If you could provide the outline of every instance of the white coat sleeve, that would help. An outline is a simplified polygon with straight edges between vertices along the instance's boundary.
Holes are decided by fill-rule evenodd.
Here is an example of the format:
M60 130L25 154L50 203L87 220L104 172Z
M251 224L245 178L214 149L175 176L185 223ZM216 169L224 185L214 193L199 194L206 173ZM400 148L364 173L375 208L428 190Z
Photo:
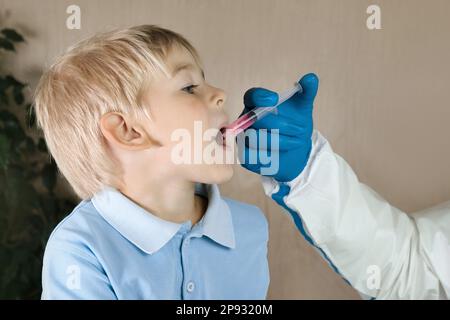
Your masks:
M340 275L364 296L380 299L448 299L450 295L450 202L425 211L409 215L392 206L369 187L361 183L349 165L338 155L334 153L328 142L317 130L313 132L313 146L310 158L303 172L291 182L280 184L271 178L263 177L263 184L266 194L275 198L291 213L297 226L302 232L310 243L314 245Z

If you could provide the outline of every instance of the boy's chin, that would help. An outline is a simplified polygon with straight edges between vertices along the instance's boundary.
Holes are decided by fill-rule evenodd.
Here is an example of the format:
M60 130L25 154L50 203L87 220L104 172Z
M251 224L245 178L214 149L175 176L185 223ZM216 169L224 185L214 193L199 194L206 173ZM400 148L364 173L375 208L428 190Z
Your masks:
M234 173L233 165L229 164L225 164L221 165L211 165L206 168L200 174L197 181L208 184L221 184L226 182L230 180Z

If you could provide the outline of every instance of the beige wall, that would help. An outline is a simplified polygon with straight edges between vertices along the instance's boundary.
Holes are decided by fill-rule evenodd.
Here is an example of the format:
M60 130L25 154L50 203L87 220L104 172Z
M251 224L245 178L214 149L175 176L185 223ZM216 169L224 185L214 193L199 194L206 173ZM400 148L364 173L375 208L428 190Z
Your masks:
M302 74L313 70L319 75L321 82L315 113L315 124L330 141L336 151L350 163L361 179L398 207L407 211L417 210L450 199L450 127L448 123L450 116L450 63L449 19L450 1L444 0L421 1L417 0L302 0L230 0L78 1L64 1L0 0L1 21L3 25L16 27L26 35L28 43L19 48L19 54L8 67L33 88L44 64L75 41L97 32L115 27L147 23L158 24L182 33L198 48L204 61L207 80L228 92L228 112L231 117L237 116L242 108L242 94L251 86L264 86L276 90L285 89ZM355 292L333 273L299 235L287 214L263 196L258 177L239 168L232 181L221 187L225 195L255 204L265 211L270 224L270 255L271 277L270 298L357 298ZM381 5L383 30L369 31L365 25L367 5L375 3ZM82 30L71 31L65 28L66 8L69 4L79 4L82 11Z

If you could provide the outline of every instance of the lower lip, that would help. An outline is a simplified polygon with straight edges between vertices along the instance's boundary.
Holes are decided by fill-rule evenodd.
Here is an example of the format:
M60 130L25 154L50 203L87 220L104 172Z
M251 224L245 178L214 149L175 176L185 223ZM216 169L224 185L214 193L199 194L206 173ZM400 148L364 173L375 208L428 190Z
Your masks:
M223 138L223 142L219 143L222 147L224 149L230 149L231 147L227 142L225 138Z
M222 134L222 130L217 136L216 139L216 143L222 146L222 148L227 150L231 150L232 146L230 146L227 142L227 138L226 140L225 135Z

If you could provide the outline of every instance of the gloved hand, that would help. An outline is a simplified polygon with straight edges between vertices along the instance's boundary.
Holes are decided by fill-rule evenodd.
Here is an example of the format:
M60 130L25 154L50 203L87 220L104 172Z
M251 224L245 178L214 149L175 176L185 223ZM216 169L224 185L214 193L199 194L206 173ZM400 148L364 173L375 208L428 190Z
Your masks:
M264 118L259 120L246 130L255 129L258 137L262 134L261 129L267 129L266 144L260 144L251 139L244 144L238 141L239 153L239 159L243 167L253 172L272 177L279 182L287 182L292 180L298 176L303 170L307 163L312 146L311 138L313 130L313 120L312 116L313 108L313 104L318 88L318 78L315 74L311 73L302 77L299 82L303 89L302 93L298 92L278 107L278 114L269 114ZM242 113L243 114L256 107L266 107L275 105L278 101L278 93L262 88L251 88L244 94L244 103L245 107ZM267 168L274 164L268 164L266 159L261 159L261 152L266 153L268 159L275 159L274 152L278 152L278 159L279 163L278 170L268 174L264 174L264 168ZM267 137L274 139L279 138L279 143L278 148L271 148L272 142ZM278 135L272 135L270 131L274 129L279 129ZM256 163L249 163L249 159L257 159Z

